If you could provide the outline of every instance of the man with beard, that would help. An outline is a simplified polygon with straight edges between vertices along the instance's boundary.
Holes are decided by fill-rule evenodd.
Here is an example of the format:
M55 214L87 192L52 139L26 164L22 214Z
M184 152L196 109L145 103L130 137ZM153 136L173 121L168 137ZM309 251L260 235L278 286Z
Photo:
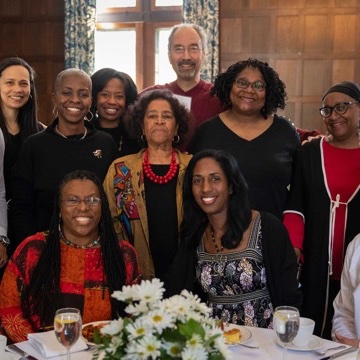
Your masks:
M146 88L140 95L145 92L156 89L170 89L186 107L190 110L192 116L192 120L187 138L184 144L180 149L185 152L187 145L194 133L197 127L206 120L218 114L223 111L221 104L217 97L210 95L210 91L213 85L205 81L200 78L200 69L205 57L206 47L207 42L205 32L200 26L193 24L180 24L173 27L168 39L168 52L169 60L177 76L175 81L161 85L156 85Z

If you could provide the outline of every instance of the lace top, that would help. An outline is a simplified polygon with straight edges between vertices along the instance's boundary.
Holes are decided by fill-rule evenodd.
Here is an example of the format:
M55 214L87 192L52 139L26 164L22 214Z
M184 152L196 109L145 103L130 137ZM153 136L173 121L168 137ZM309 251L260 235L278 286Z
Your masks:
M203 289L208 295L208 304L212 309L212 316L218 319L240 325L251 326L266 328L272 328L273 308L267 286L262 251L262 242L261 221L260 214L255 218L253 227L250 235L248 247L244 250L228 253L210 254L205 251L203 242L201 242L197 250L197 255L198 259L196 273L197 278Z

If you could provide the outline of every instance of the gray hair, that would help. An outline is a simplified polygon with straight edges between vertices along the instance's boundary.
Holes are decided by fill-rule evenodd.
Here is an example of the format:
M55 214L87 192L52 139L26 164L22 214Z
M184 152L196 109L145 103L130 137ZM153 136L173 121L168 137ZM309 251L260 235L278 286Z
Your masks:
M173 26L168 39L168 50L170 53L172 43L172 39L176 31L180 29L185 28L193 29L197 32L200 37L203 51L204 52L206 53L207 47L207 38L206 34L204 30L201 26L195 24L189 23L183 23Z

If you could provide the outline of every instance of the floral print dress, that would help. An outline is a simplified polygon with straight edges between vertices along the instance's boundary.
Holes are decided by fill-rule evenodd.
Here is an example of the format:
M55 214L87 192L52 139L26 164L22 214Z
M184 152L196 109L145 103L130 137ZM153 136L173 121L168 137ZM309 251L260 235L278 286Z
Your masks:
M244 250L228 253L210 254L205 252L203 242L201 242L197 250L197 255L198 259L196 273L197 278L203 289L208 294L208 304L212 310L212 316L223 321L241 325L265 328L272 328L273 308L266 282L266 278L262 252L262 242L261 219L259 214L255 219L251 232L248 247Z

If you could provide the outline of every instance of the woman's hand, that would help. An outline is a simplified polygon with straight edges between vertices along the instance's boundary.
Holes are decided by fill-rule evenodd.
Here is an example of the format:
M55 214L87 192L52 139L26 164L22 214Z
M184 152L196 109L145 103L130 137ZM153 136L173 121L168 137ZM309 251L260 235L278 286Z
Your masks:
M344 344L349 345L355 347L359 347L359 340L355 339L351 339L340 335L340 334L335 333L336 340Z
M7 248L2 244L0 242L0 268L4 267L6 264L8 260L7 252Z

